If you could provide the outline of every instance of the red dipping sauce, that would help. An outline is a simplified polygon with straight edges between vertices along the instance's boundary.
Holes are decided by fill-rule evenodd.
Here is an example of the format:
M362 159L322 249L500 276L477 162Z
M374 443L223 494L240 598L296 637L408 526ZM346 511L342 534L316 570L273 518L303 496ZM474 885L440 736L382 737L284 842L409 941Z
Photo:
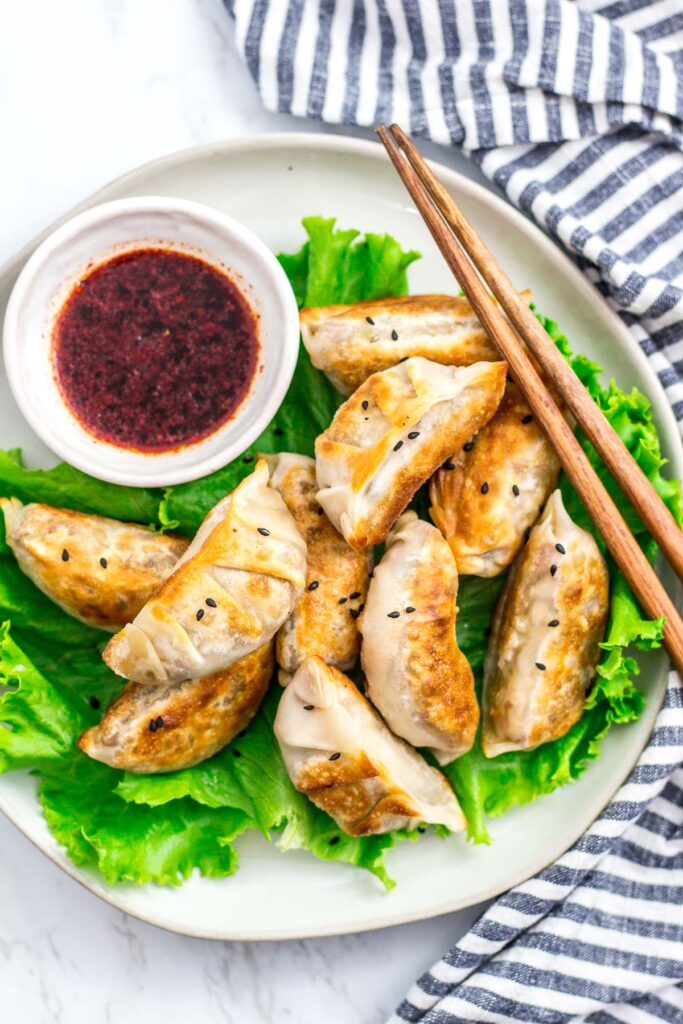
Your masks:
M123 448L156 453L192 444L209 436L234 415L250 388L259 360L258 318L237 285L223 272L198 257L169 249L146 248L126 252L96 267L75 286L59 313L53 331L53 356L56 380L65 402L84 428L99 439Z

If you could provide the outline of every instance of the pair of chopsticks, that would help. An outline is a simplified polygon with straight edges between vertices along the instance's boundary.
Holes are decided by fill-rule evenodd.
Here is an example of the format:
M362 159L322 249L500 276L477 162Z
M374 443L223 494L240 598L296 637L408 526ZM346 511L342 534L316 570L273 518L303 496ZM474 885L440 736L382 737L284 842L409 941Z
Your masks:
M526 400L553 445L566 472L608 548L647 615L652 618L665 617L664 645L677 669L683 673L683 623L675 607L584 452L549 391L523 348L527 345L553 391L562 398L679 577L683 579L683 534L658 494L494 258L399 125L378 128L376 132L450 268L489 335L508 365Z

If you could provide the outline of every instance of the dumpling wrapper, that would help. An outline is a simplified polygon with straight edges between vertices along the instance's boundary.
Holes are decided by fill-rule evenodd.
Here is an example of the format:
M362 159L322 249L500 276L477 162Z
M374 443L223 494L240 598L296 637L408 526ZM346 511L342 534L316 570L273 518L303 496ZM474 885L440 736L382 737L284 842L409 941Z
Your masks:
M439 764L447 764L472 748L479 719L479 708L475 694L473 673L467 660L458 647L455 631L458 576L455 561L447 543L437 529L411 511L403 514L389 535L385 554L374 572L360 624L362 636L361 663L367 682L366 693L393 732L418 747L430 747Z
M173 573L130 624L112 638L104 652L104 661L118 674L135 681L164 683L199 678L222 670L268 642L290 614L303 590L306 576L306 545L279 493L268 486L269 474L266 462L259 459L253 472L211 510Z
M360 638L356 621L365 600L372 561L371 553L358 553L350 547L322 512L316 496L317 488L314 459L288 452L266 457L271 474L270 484L281 494L307 546L307 570L306 587L292 614L277 633L276 650L280 682L284 686L307 657L315 655L345 671L354 667L360 650Z
M90 757L116 768L143 774L163 773L190 767L206 760L225 746L248 725L266 693L274 669L274 640L223 670L198 679L163 685L130 682L106 711L100 723L84 732L78 740L79 748Z
M494 361L500 358L496 347L489 339L467 300L461 297L434 294L409 296L342 305L302 309L300 313L302 339L314 366L323 371L336 389L349 396L369 375L395 365L407 357L420 356L448 365L468 365L480 361Z
M503 362L481 362L465 367L448 367L417 356L369 377L337 411L329 428L317 438L315 446L319 502L334 525L354 549L361 550L384 541L389 530L419 488L450 455L481 429L494 413L503 395L507 364Z
M347 834L357 836L383 833L396 829L412 829L421 823L442 824L455 832L466 828L466 821L449 784L441 773L427 764L409 745L392 734L376 712L350 680L335 668L314 657L305 661L283 693L273 725L288 774L297 790L305 794L320 808L328 813Z
M16 498L0 498L0 506L4 514L6 539L23 573L48 597L70 615L91 626L114 632L131 620L169 575L188 546L189 541L167 534L159 534L142 526L36 503L24 504Z
M438 469L430 482L431 517L448 541L455 556L459 573L487 577L496 576L512 563L524 542L526 533L536 520L557 483L560 469L559 459L541 427L532 415L518 386L510 381L495 415L468 444L468 450L460 449L451 459L455 469Z
M487 758L512 750L527 750L563 736L581 716L588 689L594 677L609 609L609 579L606 564L593 536L573 523L564 507L559 489L555 490L513 568L495 610L484 673L482 747Z

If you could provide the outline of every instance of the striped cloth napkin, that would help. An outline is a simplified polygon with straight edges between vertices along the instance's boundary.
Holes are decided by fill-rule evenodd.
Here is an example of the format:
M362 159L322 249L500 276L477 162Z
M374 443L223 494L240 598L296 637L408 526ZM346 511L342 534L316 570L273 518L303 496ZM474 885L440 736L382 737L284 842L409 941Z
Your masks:
M683 0L271 0L225 0L235 20L236 41L268 109L334 122L367 125L396 120L416 136L463 147L488 177L574 257L644 349L681 424L683 414ZM411 988L392 1020L445 1024L479 1021L548 1024L648 1024L653 1021L683 1024L683 701L674 673L649 744L626 784L584 837L554 865L496 901L463 938Z

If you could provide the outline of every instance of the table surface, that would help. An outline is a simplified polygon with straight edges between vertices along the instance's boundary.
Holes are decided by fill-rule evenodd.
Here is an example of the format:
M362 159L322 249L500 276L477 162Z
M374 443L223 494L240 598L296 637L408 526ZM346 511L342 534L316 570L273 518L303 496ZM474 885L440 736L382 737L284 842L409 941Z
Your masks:
M374 1024L386 1018L414 978L463 933L482 907L428 921L360 935L276 943L220 943L181 937L147 926L107 906L60 872L0 815L0 986L4 1007L12 1007L15 1024L40 1024L138 1021L163 1009L164 1024L184 1024L189 1019L206 1024L267 1024L291 1021L295 1024ZM150 159L196 144L266 132L340 130L265 112L234 47L231 22L220 0L89 0L26 0L2 6L0 17L0 93L3 97L4 145L0 173L0 263L78 201L114 177ZM427 146L427 152L471 177L484 180L460 153ZM371 132L343 129L347 133L369 138Z

